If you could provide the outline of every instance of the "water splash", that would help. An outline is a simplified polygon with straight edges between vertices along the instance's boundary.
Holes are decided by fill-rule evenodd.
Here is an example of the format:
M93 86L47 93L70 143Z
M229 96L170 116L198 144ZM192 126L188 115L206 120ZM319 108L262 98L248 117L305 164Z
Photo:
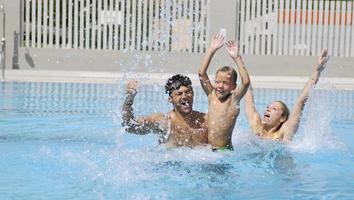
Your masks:
M303 152L307 152L314 153L318 151L334 149L342 149L344 146L333 134L331 130L331 123L333 119L334 114L334 107L332 102L332 98L335 94L334 90L318 90L314 91L312 90L306 106L303 112L302 120L304 123L300 125L298 136L295 135L294 142L289 145L293 150Z

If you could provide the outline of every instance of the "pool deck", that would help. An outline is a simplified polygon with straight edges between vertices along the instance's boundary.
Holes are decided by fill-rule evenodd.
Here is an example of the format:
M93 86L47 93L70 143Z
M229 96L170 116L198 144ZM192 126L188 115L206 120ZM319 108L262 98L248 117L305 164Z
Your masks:
M166 73L128 73L108 72L86 71L64 71L42 70L5 70L5 82L62 82L85 83L90 83L113 84L130 79L135 79L139 80L145 84L164 84L167 79L174 74ZM301 89L309 77L301 76L251 76L252 85L256 88L284 88ZM319 82L317 88L333 88L343 90L354 90L354 78L325 77L321 77ZM185 74L192 79L194 86L199 85L198 77L196 73L194 74ZM3 82L2 78L0 78Z

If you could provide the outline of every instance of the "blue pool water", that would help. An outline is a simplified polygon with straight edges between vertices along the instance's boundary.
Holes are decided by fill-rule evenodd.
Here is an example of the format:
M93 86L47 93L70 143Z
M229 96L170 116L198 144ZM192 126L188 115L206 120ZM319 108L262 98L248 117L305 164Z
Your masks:
M106 84L36 83L1 83L0 88L0 199L354 199L354 91L314 90L305 109L299 131L291 144L285 145L258 139L248 132L248 127L242 110L233 135L234 152L212 152L207 148L169 150L157 145L157 139L155 135L138 136L125 133L120 125L120 110L122 102L122 90L121 86ZM146 114L157 111L167 112L170 108L161 86L141 86L136 98L135 111L139 114ZM255 89L255 98L259 111L272 100L280 99L291 105L298 92L297 90L275 89ZM195 110L206 111L206 99L199 88L195 88Z

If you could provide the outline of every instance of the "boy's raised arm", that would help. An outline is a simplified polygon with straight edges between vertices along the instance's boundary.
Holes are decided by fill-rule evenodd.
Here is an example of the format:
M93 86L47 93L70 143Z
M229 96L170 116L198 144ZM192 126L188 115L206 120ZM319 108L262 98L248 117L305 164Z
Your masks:
M203 60L198 72L201 85L208 97L211 92L212 92L213 88L213 87L207 74L207 70L209 66L211 60L213 56L218 49L223 46L224 38L224 36L219 34L217 34L212 37L212 38L210 46Z
M244 96L247 91L248 87L249 87L250 81L249 75L243 62L241 57L239 53L239 48L238 44L233 41L228 41L226 45L227 46L227 50L229 54L236 64L237 66L241 81L242 84L236 88L235 92L237 97L240 99Z
M308 98L310 89L314 87L319 79L321 73L324 69L329 58L328 53L326 49L324 49L318 58L317 64L315 65L314 70L308 81L297 98L292 111L289 117L289 118L284 124L281 131L284 133L284 140L289 141L297 130L299 123L301 115L301 113L305 105L307 98Z

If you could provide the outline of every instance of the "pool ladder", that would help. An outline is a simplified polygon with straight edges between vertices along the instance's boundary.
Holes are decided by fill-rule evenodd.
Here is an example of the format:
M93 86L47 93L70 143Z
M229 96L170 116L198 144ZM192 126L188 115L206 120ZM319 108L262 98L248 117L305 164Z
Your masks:
M3 20L2 25L3 31L1 40L0 55L0 63L2 71L2 81L5 81L5 59L6 47L5 30L5 11L3 3L1 3L0 6L0 12L2 15Z

